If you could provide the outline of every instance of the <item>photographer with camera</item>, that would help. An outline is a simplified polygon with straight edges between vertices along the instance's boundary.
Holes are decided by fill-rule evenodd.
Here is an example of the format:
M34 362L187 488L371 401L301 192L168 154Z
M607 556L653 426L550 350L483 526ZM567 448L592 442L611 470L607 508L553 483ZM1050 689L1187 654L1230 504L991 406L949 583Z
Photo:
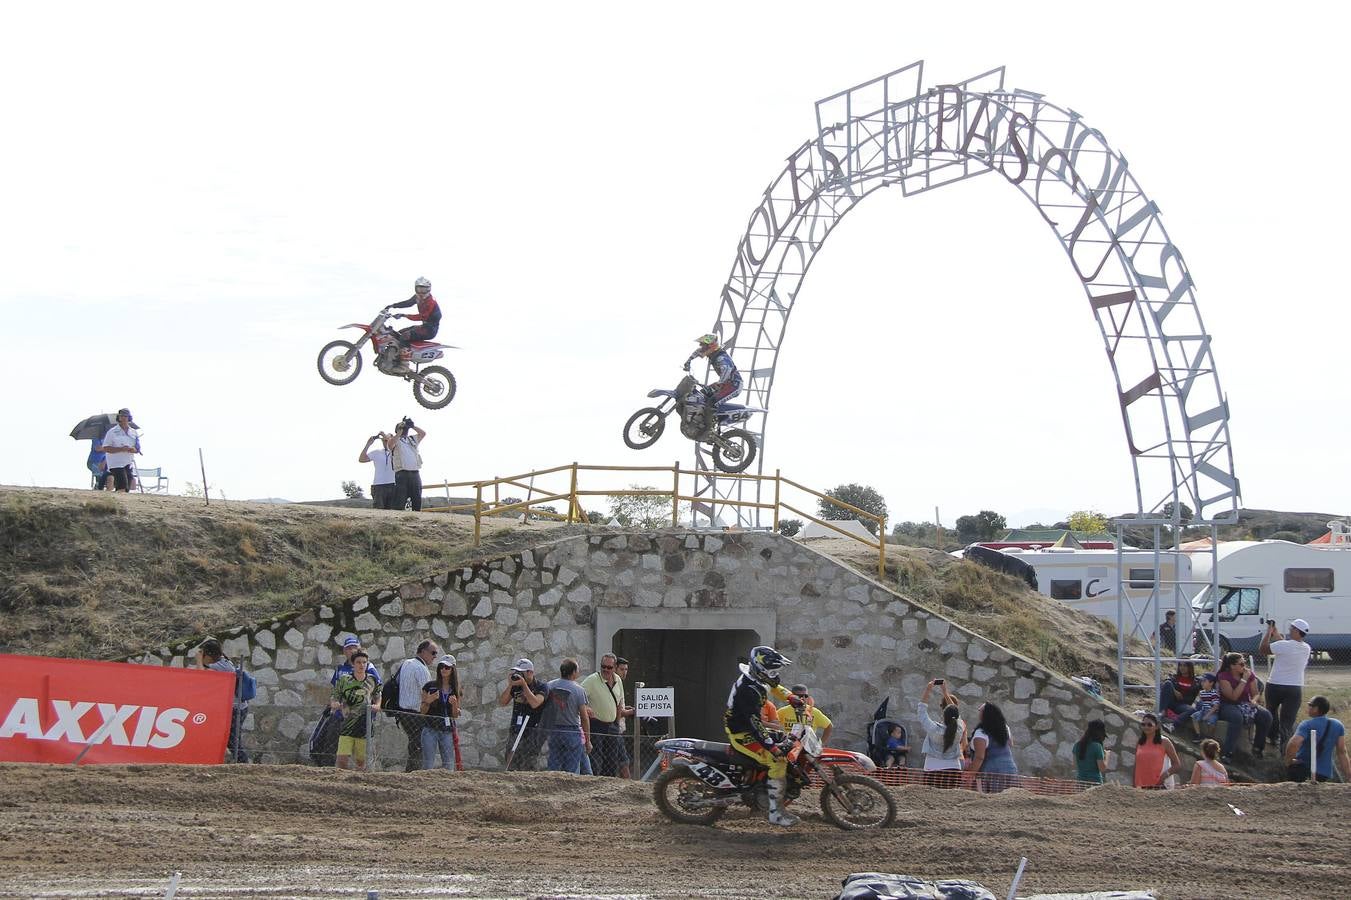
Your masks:
M374 467L374 477L371 486L372 507L378 509L395 509L396 477L392 462L392 453L389 446L394 437L381 430L375 435L369 437L357 460L362 463L372 463ZM371 456L371 445L379 441L379 448Z
M505 760L505 768L511 771L514 762L516 770L533 770L537 768L539 752L543 744L543 733L539 727L548 690L547 684L536 679L533 664L529 659L519 658L510 671L506 685L498 698L499 707L512 704L511 724L508 731Z
M1300 709L1306 669L1312 654L1311 646L1304 640L1311 627L1304 619L1296 618L1289 621L1287 639L1281 639L1274 619L1267 619L1267 629L1258 650L1259 655L1271 654L1274 658L1265 691L1265 705L1275 721L1277 732L1276 747L1284 748L1294 733Z
M394 509L403 510L407 502L411 502L413 511L422 511L422 484L420 474L422 462L419 448L427 433L416 425L411 418L405 416L395 427L393 435L386 436L385 443L391 455L391 461L395 476L395 486Z

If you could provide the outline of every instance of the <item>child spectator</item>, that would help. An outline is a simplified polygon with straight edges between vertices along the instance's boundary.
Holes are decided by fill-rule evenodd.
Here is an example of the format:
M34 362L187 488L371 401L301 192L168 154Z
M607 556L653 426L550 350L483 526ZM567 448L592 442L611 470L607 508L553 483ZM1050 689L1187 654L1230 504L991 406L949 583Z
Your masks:
M1226 768L1219 762L1220 746L1215 739L1206 739L1201 742L1202 758L1197 760L1194 766L1190 784L1195 785L1211 784L1222 785L1229 784L1230 780Z
M1217 686L1217 679L1214 673L1206 673L1202 678L1202 689L1198 694L1195 708L1191 715L1196 725L1215 725L1218 721L1221 696Z
M359 649L351 656L352 671L338 680L333 690L333 695L343 706L343 721L340 729L336 760L337 768L350 768L349 763L354 760L356 769L365 770L367 757L367 739L369 732L370 711L377 682L368 675L367 665L369 658L365 651Z
M886 756L884 762L884 767L896 767L902 765L908 754L908 745L904 736L903 728L899 725L895 725L891 729L886 746Z

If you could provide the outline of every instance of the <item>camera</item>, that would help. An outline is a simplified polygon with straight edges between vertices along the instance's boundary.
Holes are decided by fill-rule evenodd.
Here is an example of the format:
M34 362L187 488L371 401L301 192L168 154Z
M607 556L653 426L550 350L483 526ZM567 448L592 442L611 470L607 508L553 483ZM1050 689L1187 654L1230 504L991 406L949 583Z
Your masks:
M1267 624L1274 627L1276 625L1276 621L1273 619L1267 619Z
M934 686L942 686L946 683L944 678L938 678L934 680Z
M412 419L405 416L402 420L402 424L404 427L405 431L414 427L414 423Z
M524 681L522 673L516 670L512 670L509 676L509 680L513 682L520 682Z

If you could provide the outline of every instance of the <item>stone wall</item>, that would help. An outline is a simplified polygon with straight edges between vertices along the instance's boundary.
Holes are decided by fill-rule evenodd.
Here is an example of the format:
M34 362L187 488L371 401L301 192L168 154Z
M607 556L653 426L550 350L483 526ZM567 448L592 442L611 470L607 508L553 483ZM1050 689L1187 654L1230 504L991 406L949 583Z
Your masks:
M929 678L944 676L963 699L968 721L983 699L1000 703L1012 727L1017 762L1024 774L1069 775L1073 770L1071 748L1089 718L1104 718L1112 745L1128 725L1129 715L1035 663L953 624L805 545L773 534L682 531L628 532L605 530L482 561L446 573L220 634L228 656L245 658L259 682L250 746L286 754L303 753L310 730L328 696L328 680L344 633L356 633L386 674L427 636L455 655L466 688L460 725L466 765L493 766L500 754L508 711L495 706L503 675L517 656L531 656L541 677L550 677L562 656L577 656L585 673L595 670L597 644L604 651L619 628L751 628L795 661L788 678L812 684L817 702L837 724L832 744L862 749L865 724L883 697L891 697L891 711L910 728L914 745L922 739L914 706ZM147 653L135 661L182 666L193 646L187 642ZM1123 768L1133 763L1133 753L1121 753Z

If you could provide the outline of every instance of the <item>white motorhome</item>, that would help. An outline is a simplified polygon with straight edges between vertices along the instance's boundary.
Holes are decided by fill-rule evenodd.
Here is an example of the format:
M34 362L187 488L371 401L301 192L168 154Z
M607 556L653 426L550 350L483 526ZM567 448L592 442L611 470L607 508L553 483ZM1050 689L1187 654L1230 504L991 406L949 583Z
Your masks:
M1150 598L1156 598L1159 604L1158 621L1163 622L1166 611L1177 609L1178 615L1177 635L1191 633L1191 600L1198 591L1190 553L1161 552L1157 558L1153 550L1123 549L1119 558L1116 550L1053 548L1030 550L1005 548L999 551L1028 563L1034 568L1039 592L1075 608L1116 624L1118 620L1117 583L1123 585L1126 600L1121 611L1126 633L1148 641L1153 632L1156 615Z
M1256 652L1269 619L1274 619L1283 637L1292 618L1306 619L1311 629L1306 641L1317 651L1327 651L1341 660L1351 660L1351 534L1344 523L1334 523L1327 543L1304 545L1281 541L1221 542L1217 548L1219 629L1221 651ZM1213 623L1215 603L1207 587L1196 595L1193 605L1198 625L1209 632ZM1211 556L1203 553L1193 559L1196 578L1209 581Z

